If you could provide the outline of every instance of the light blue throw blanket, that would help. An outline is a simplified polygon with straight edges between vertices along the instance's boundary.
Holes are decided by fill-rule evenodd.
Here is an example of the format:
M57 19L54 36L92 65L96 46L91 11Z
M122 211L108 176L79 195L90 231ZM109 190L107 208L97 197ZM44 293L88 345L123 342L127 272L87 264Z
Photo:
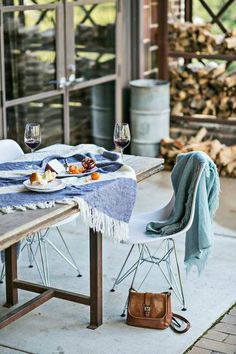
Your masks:
M153 221L148 224L146 229L148 234L153 237L160 235L170 235L178 232L184 229L188 222L190 217L191 209L195 187L200 173L201 173L197 191L195 210L192 226L186 233L185 252L185 263L188 271L192 265L196 265L200 274L205 266L210 249L213 243L213 217L219 205L219 199L220 183L218 174L215 163L204 153L197 151L178 155L176 164L171 175L175 198L175 202L173 210L167 220L161 221Z

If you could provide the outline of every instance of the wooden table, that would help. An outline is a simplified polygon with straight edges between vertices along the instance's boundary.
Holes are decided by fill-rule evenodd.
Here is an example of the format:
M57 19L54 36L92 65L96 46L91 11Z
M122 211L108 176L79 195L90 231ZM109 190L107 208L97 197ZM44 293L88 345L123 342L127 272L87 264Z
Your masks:
M28 210L24 212L20 211L0 216L0 250L5 250L6 276L6 307L10 307L18 303L18 289L34 292L39 294L39 295L0 318L0 329L26 314L53 297L75 302L90 306L90 323L89 328L94 329L102 324L103 316L103 308L102 295L103 291L102 282L102 234L91 229L89 238L90 246L90 296L88 296L34 283L32 283L17 279L17 266L16 243L31 234L58 222L63 219L79 211L78 206L74 204L72 205L59 205L49 209ZM135 170L138 183L163 169L163 159L130 156L126 155L125 162Z

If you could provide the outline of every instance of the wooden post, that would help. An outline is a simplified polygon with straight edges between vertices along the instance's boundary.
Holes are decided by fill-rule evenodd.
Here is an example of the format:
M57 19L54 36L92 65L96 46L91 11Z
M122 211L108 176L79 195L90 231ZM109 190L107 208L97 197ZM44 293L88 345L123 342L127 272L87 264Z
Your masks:
M192 0L185 0L185 21L190 22L192 22L193 11L193 7ZM184 59L184 60L185 65L189 65L187 64L191 63L191 59L186 59L188 58Z
M93 231L93 229L90 229L90 324L88 328L95 329L102 324L103 320L102 318L103 316L102 310L103 306L103 301L102 297L103 293L102 278L102 234L99 232Z
M17 258L16 245L18 244L14 244L5 250L5 257L6 277L6 302L5 307L10 307L18 303L18 291L16 287L14 285L14 281L17 277Z
M168 26L168 1L164 0L159 0L158 3L158 47L157 58L158 74L158 78L162 80L168 80Z
M193 11L192 4L192 0L185 0L185 21L193 22L192 21L192 9Z

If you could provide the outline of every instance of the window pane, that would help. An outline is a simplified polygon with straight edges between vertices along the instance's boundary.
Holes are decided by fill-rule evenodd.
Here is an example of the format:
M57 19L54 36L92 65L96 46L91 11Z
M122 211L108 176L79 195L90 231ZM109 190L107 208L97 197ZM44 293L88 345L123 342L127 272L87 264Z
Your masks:
M150 31L151 39L151 45L157 45L158 32L157 27L153 27L153 29L152 27Z
M153 50L152 52L151 50L151 69L153 69L157 67L157 50Z
M7 6L11 6L28 5L35 5L48 4L60 2L60 0L3 0L3 5Z
M151 23L153 24L157 24L158 22L158 15L157 2L152 4L151 5Z
M114 147L113 142L113 131L115 119L115 86L114 82L110 82L103 84L94 86L94 87L83 89L76 92L72 92L70 96L70 126L71 130L70 132L71 144L74 145L82 143L94 143L109 149Z
M74 6L74 20L75 42L75 53L76 73L76 77L86 80L103 76L115 73L115 33L116 11L116 6L114 2L108 2L99 4Z
M145 59L144 65L145 63L144 69L145 71L149 71L151 68L151 63L150 48L150 43L145 43L144 46L144 61Z
M25 124L29 122L35 122L40 123L42 132L42 142L40 147L50 145L56 143L63 143L63 110L62 97L60 96L54 97L29 103L21 104L7 109L7 134L8 138L15 139L26 151L26 147L24 147L24 132Z
M31 10L29 11L21 11L4 13L3 19L4 31L4 39L6 91L6 98L9 100L55 89L56 79L56 59L55 22L55 10Z

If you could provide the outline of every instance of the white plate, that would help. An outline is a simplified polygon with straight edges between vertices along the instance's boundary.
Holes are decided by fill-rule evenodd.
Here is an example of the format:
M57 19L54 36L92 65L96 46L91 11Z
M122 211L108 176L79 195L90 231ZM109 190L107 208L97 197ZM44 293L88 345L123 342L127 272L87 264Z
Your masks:
M24 185L27 189L32 191L45 193L57 191L62 189L65 188L65 184L60 180L56 180L56 179L51 182L50 182L46 185L42 185L38 184L34 185L31 184L30 180L27 180L23 182Z

